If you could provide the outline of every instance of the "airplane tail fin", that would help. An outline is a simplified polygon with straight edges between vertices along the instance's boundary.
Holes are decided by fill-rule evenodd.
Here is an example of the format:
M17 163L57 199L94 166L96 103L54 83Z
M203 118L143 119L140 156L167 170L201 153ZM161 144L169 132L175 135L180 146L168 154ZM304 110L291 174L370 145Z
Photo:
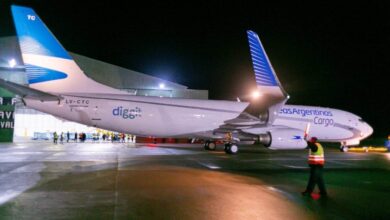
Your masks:
M74 92L93 93L123 93L120 91L99 83L87 77L69 54L50 31L33 9L26 7L12 5L11 8L15 26L27 75L28 82L32 88L42 91L58 93Z
M276 118L278 114L280 108L285 104L289 97L287 93L286 93L277 77L277 76L265 51L263 46L258 36L254 31L248 30L247 33L252 61L253 68L256 80L257 88L262 97L258 100L251 103L251 109L247 109L256 113L261 112L267 112L268 122L266 123L272 124Z
M252 61L254 73L255 73L256 83L260 93L282 98L283 99L288 97L277 77L277 76L267 55L261 42L258 36L254 31L248 30L247 32Z

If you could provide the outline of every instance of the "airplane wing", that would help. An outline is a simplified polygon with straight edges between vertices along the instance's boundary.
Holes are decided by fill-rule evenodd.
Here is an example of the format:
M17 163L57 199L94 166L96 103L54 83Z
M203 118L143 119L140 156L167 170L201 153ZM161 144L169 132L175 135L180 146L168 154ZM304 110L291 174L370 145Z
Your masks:
M262 144L270 149L278 150L281 149L303 149L307 147L307 143L305 139L305 132L306 131L281 125L270 125L264 124L258 123L260 124L246 126L242 125L223 125L219 128L212 131L205 132L199 133L194 135L194 137L206 140L223 140L227 142L232 141L227 139L227 134L231 135L233 142L238 143L242 143L250 141L253 143L256 142Z
M15 83L2 79L0 79L0 87L2 87L18 95L19 95L23 98L28 98L43 101L58 101L63 99L62 97L55 95L43 92L26 86Z

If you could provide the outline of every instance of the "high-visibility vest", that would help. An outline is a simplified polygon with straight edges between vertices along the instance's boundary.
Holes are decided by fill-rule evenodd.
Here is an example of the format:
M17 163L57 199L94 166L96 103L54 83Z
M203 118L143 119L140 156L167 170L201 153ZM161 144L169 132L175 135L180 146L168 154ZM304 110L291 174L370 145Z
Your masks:
M315 143L315 144L317 147L318 148L316 152L312 152L310 148L309 150L309 154L308 163L311 165L324 165L325 161L323 148L320 143Z

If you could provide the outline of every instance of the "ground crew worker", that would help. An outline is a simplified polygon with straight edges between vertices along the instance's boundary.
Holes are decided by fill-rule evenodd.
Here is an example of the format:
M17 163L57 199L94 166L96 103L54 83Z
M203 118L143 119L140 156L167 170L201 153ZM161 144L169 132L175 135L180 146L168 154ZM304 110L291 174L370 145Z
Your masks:
M53 140L54 144L57 144L58 137L57 132L54 132L53 135Z
M386 142L385 140L385 145L388 149L389 152L390 150L390 135L388 135L388 138Z
M317 142L317 138L316 137L312 137L308 142L309 150L309 154L308 163L310 167L310 176L306 189L302 194L302 195L306 196L310 196L314 189L316 184L317 184L320 191L320 195L325 197L327 194L323 177L323 168L325 161L323 148L320 143Z
M64 135L62 131L59 137L60 139L60 144L63 144L63 141Z

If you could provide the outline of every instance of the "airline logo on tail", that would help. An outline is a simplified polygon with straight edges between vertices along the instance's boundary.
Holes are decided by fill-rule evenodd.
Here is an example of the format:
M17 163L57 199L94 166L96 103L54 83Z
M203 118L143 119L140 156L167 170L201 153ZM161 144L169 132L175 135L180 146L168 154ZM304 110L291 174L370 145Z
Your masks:
M35 12L35 11L30 8L16 6L12 6L12 13L23 56L34 55L39 55L49 57L55 57L70 60L72 59L67 52L50 32ZM35 65L31 62L30 63L26 62L25 65L29 84L31 84L55 80L67 78L67 74L60 71Z
M37 66L26 64L25 67L27 74L29 84L31 84L48 81L52 80L63 79L67 77L67 74L66 74L62 72L46 68L44 68Z
M30 8L18 6L12 6L11 8L15 26L22 55L23 61L26 67L26 72L28 79L31 88L48 93L65 93L69 92L76 93L98 93L121 94L127 93L99 83L89 78L82 70L55 37L34 10Z
M52 34L33 9L25 7L17 6L12 6L12 13L14 20L15 25L21 48L23 54L28 54L41 55L66 59L72 59L68 53L61 45L56 38Z

